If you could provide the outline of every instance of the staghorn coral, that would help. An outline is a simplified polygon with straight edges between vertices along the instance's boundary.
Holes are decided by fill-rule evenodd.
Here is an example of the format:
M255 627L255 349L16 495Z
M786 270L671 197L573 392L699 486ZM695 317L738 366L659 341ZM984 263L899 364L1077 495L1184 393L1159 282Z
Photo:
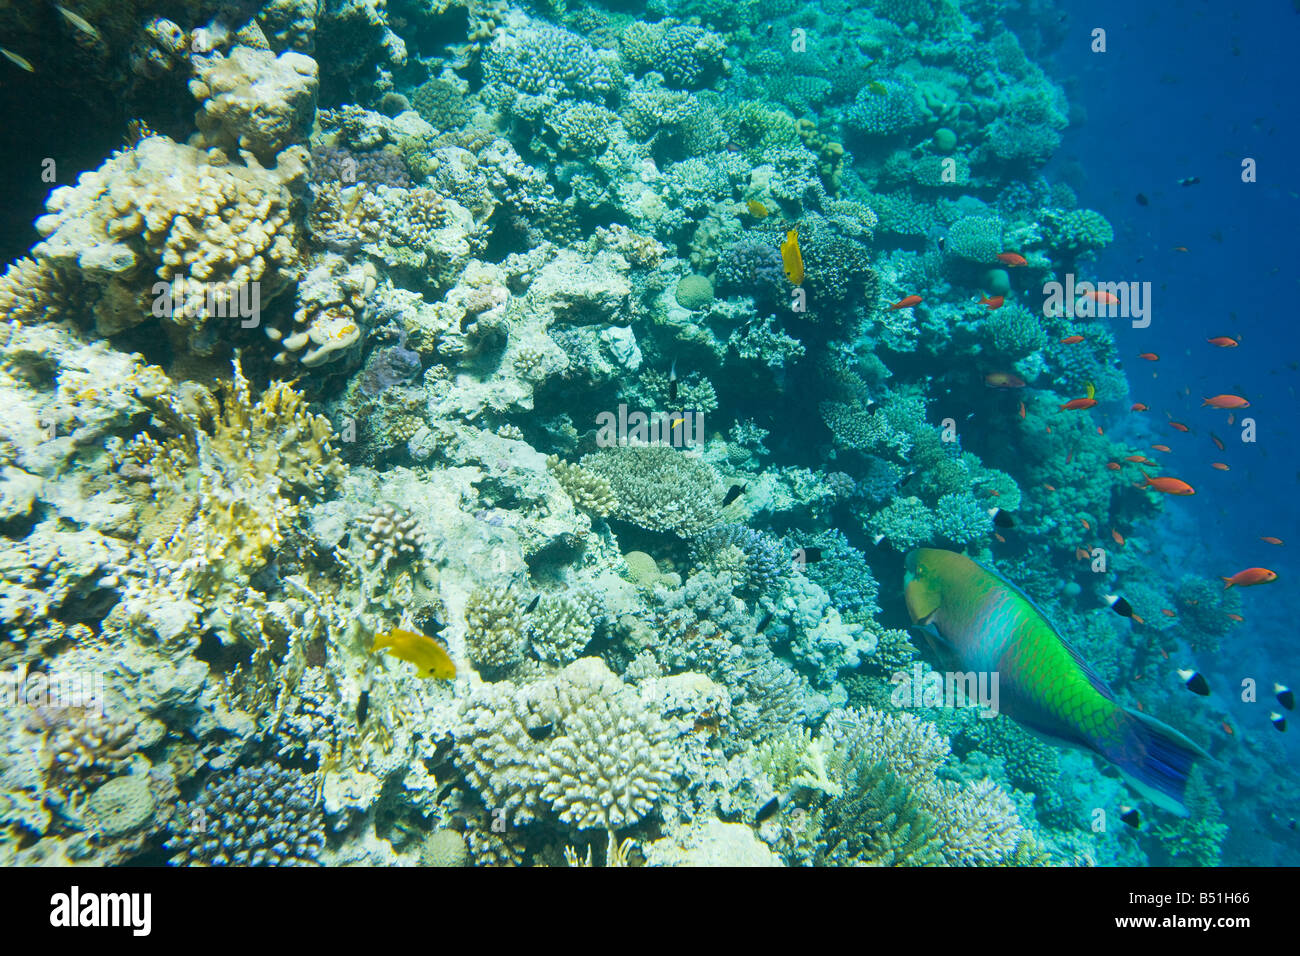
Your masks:
M173 836L166 847L175 853L169 862L173 865L249 866L315 865L325 840L322 819L311 777L270 764L240 769L209 782L196 799L183 807L173 823Z
M505 809L514 825L526 824L546 814L576 829L602 828L612 830L633 824L651 812L669 787L672 756L667 725L596 658L584 658L564 668L553 677L522 686L506 682L475 687L461 705L460 720L452 732L455 759L488 807Z

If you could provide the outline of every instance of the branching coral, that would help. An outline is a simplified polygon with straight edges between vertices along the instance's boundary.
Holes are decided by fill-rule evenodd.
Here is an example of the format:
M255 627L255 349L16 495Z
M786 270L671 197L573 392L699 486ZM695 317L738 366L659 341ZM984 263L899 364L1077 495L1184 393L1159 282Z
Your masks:
M512 824L524 824L547 814L578 829L599 828L611 830L630 825L651 812L670 785L671 751L668 726L596 658L584 658L563 669L554 677L522 686L506 682L476 687L462 704L460 722L453 731L456 759L487 806L506 810Z
M583 468L608 480L618 503L613 515L648 530L668 531L687 538L699 533L718 522L723 491L719 478L712 467L700 459L666 445L628 445L600 450L581 459Z
M195 801L183 807L173 826L174 835L167 847L175 852L172 864L219 866L259 866L314 865L324 844L324 829L311 778L303 773L269 765L241 769L226 777L210 782Z

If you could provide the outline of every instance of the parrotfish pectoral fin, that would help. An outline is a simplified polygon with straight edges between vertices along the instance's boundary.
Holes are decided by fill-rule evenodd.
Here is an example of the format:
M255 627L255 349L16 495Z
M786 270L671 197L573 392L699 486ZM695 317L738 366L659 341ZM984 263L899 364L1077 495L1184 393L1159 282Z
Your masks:
M1183 801L1189 773L1196 759L1210 760L1209 755L1189 738L1165 724L1141 712L1127 709L1126 714L1131 718L1129 740L1115 752L1105 754L1134 788L1145 797L1158 806L1181 817L1190 815Z
M928 618L923 622L917 623L909 626L909 630L923 636L934 651L944 654L955 654L954 648L940 633L935 625Z

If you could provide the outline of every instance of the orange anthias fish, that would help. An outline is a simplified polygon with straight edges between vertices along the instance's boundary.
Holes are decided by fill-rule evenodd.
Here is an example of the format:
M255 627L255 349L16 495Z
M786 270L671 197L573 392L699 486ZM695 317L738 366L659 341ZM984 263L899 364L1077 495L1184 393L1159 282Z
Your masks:
M1018 407L1018 414L1021 419L1025 419L1027 414L1026 406L1023 401L1020 401Z
M1146 456L1140 455L1125 456L1125 460L1133 463L1144 464L1153 463Z
M1085 341L1085 336L1076 334L1068 336L1060 340L1060 344L1076 344Z
M1231 425L1235 424L1235 412L1230 412L1227 419L1227 423L1231 426Z
M1239 341L1227 336L1218 336L1207 340L1208 343L1221 348L1233 348L1239 345Z
M1130 410L1136 412L1140 412L1149 410L1148 406L1144 404L1139 402L1132 405Z
M906 297L889 307L892 310L911 307L919 304L924 300L918 295L913 294Z
M1230 619L1239 623L1244 622L1244 617L1238 614L1229 612L1226 616Z
M983 304L990 310L995 310L1001 308L1004 303L1004 296L1000 295L992 297L984 297L979 300L979 304Z
M456 668L444 647L433 639L423 634L398 627L376 635L371 652L389 650L396 656L415 665L417 676L422 678L453 679L456 675Z
M1203 406L1207 406L1219 409L1233 409L1249 407L1250 403L1246 400L1238 396L1226 394L1203 398Z
M1261 536L1259 540L1278 546L1282 546L1284 543L1282 539L1274 536Z
M1156 353L1146 352L1145 353L1141 353L1136 357L1150 361L1158 361L1159 357Z
M1170 421L1170 426L1183 433L1189 432L1189 427L1182 423L1175 421Z
M782 243L780 247L785 274L791 283L796 286L800 286L804 278L804 264L796 230L788 230L786 239Z
M996 255L998 260L1011 267L1021 267L1027 265L1027 261L1024 257L1017 253L1011 252L1003 252Z
M1109 461L1106 465L1108 470L1117 471L1121 470L1122 466L1118 463L1113 461Z
M1103 305L1119 305L1119 299L1111 292L1104 290L1092 290L1090 289L1082 293L1080 297L1085 298Z
M1091 557L1090 553L1085 549L1081 548L1077 548L1075 554L1077 560L1086 560Z
M1224 471L1228 471L1230 470L1229 466L1225 463L1219 462L1212 462L1210 466L1217 470Z
M1179 479L1165 476L1153 478L1142 471L1143 477L1147 480L1143 483L1135 486L1141 488L1150 487L1159 492L1183 496L1195 494L1194 488L1187 483Z
M1241 571L1230 577L1220 577L1225 583L1225 590L1234 586L1247 587L1274 582L1279 578L1275 571L1258 567L1252 567Z
M1088 521L1084 518L1080 517L1080 520L1086 530L1091 531L1091 526Z
M1121 547L1125 546L1126 542L1125 538L1116 530L1112 528L1111 535L1113 540Z
M1055 492L1056 490L1055 486L1044 482L1043 486L1047 491L1051 492Z
M1176 617L1176 612L1170 609L1165 608L1161 608L1161 613L1168 617Z
M1153 444L1152 446L1155 450L1166 453L1170 453L1172 450L1169 446L1162 444Z
M1210 437L1216 446L1220 451L1225 450L1225 447L1221 439L1212 433L1210 433Z
M1073 399L1063 404L1059 405L1059 410L1084 410L1089 409L1097 405L1098 401L1094 398L1084 398Z
M984 382L986 386L994 388L1005 389L1022 388L1026 386L1026 382L1014 374L1006 372L990 372L984 376Z

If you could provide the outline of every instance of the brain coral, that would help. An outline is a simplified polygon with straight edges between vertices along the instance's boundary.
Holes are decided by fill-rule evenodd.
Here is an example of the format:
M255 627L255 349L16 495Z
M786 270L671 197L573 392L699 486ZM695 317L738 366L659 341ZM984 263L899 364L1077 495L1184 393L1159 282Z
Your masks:
M710 464L667 445L627 445L602 449L583 458L580 463L587 470L607 479L618 502L613 515L648 530L667 531L686 537L696 534L717 523L723 490L718 476Z
M596 828L617 829L634 823L650 813L669 785L672 760L668 726L597 658L583 658L564 668L553 677L520 687L508 682L476 686L462 704L460 722L453 732L455 758L490 809L506 809L513 824L527 823L548 812L578 829Z

